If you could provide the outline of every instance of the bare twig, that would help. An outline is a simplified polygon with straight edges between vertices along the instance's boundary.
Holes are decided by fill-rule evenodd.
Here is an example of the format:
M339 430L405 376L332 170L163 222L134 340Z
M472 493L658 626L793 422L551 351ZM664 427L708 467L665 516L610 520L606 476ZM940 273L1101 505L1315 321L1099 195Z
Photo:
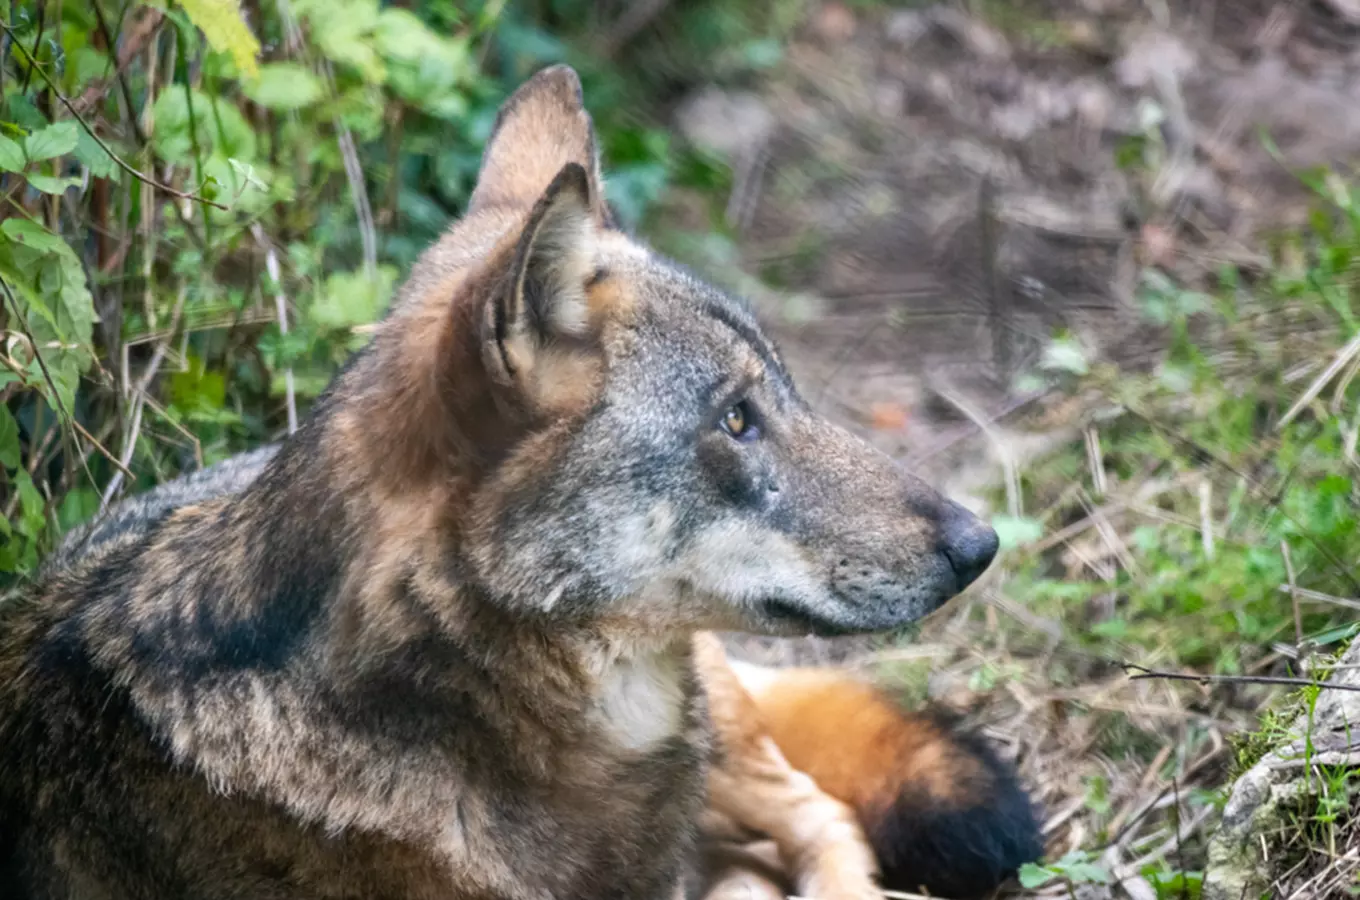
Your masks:
M977 426L991 444L1002 465L1007 502L1008 512L1012 517L1020 517L1023 513L1018 466L1008 444L993 425L993 420L974 407L969 401L950 385L941 380L934 387L941 397L946 400Z
M228 207L194 193L186 193L159 182L136 169L124 160L97 134L93 128L76 109L72 102L58 90L57 86L49 76L14 38L13 30L6 24L0 21L0 29L10 36L13 47L25 54L32 70L37 71L52 93L67 110L81 127L118 166L132 177L165 193L177 198L205 204L223 210Z
M1130 680L1158 679L1193 682L1203 685L1214 684L1253 684L1319 688L1360 692L1360 685L1351 685L1317 681L1312 679L1276 676L1245 676L1217 675L1194 673L1180 673L1152 670L1133 663L1120 663L1121 668L1127 673L1134 670L1129 676Z
M370 280L376 278L377 256L377 245L376 230L367 192L362 165L351 132L338 117L334 122L337 132L337 139L350 187L360 234L365 274ZM330 71L327 65L326 70L329 77ZM330 79L333 93L333 79Z
M113 77L123 83L125 100L128 104L128 115L132 121L134 132L142 134L135 119L135 112L127 98L125 73L127 69L155 35L164 17L163 11L152 8L145 8L126 39L122 51L117 51L110 38L108 50L111 56L116 52L115 66ZM81 115L90 113L104 95L110 79L93 80L80 95L71 102ZM144 138L139 137L140 141L144 142Z
M43 38L46 21L45 17L46 5L39 2L37 10L38 21L32 50L27 54L31 62L35 58ZM28 90L32 73L37 65L31 63L29 69L25 73L20 88L20 94L26 94ZM18 42L10 32L11 39L17 47Z
M1299 661L1305 672L1307 671L1307 661L1304 655L1303 638L1303 630L1299 597L1297 590L1296 577L1288 542L1282 538L1280 545L1288 581L1288 591L1290 595L1295 629L1295 646Z
M1314 590L1298 587L1292 584L1282 584L1277 589L1284 593L1289 593L1301 600L1309 600L1338 606L1350 609L1360 610L1360 600L1339 597Z
M1010 300L1006 284L1001 276L997 257L998 245L998 222L996 210L996 189L991 177L984 177L979 188L978 207L981 263L986 281L992 338L993 360L998 380L1004 385L1008 385L1012 374L1012 328Z
M122 59L123 55L118 53L116 47L116 37L109 27L99 0L92 0L91 4L94 10L99 31L106 45L106 50L113 64L114 72L113 78L119 84L127 112L128 118L138 145L145 145L146 139L140 128L135 115L135 106L130 87L125 76L125 66ZM102 94L102 86L91 85L72 105L72 110L79 103L89 97L96 98ZM147 18L158 25L164 13L156 9ZM135 37L144 42L149 38L152 28L136 32ZM131 52L135 54L139 48L133 48Z
M257 243L266 251L266 270L275 286L274 295L278 325L281 334L286 335L288 331L287 304L282 288L281 273L276 248L264 233L258 223L251 225L251 232ZM287 411L288 431L290 435L297 431L298 421L295 392L294 373L292 367L288 366L285 370L285 392Z
M169 344L179 320L187 295L187 286L182 286L176 300L169 333L164 340L157 344L146 369L133 388L131 422L124 440L120 469L110 480L101 497L101 513L105 510L121 488L125 471L130 475L127 468L135 452L141 429L141 423L150 383L157 373L168 351Z
M1323 372L1318 375L1305 391L1277 423L1276 430L1282 429L1287 425L1310 403L1318 396L1333 379L1355 359L1360 357L1360 335L1356 335L1336 353L1332 361Z
M1088 426L1084 431L1084 439L1089 468L1091 473L1093 489L1098 497L1103 498L1108 492L1108 480L1103 461L1103 457L1098 430L1093 426Z

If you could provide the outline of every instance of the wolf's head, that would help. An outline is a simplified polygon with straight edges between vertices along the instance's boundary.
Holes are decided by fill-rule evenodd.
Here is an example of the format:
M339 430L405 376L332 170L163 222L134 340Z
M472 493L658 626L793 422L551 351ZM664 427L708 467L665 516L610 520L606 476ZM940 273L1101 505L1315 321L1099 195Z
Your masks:
M334 422L347 447L364 447L346 468L368 489L377 530L398 539L414 530L439 535L422 553L506 608L531 614L606 621L640 630L735 629L772 633L840 634L895 628L930 613L976 579L990 564L998 545L994 531L862 442L814 413L800 396L778 351L743 304L657 255L612 226L604 200L596 142L575 72L559 65L540 72L509 98L496 123L467 214L418 264L358 373L348 379L351 397Z

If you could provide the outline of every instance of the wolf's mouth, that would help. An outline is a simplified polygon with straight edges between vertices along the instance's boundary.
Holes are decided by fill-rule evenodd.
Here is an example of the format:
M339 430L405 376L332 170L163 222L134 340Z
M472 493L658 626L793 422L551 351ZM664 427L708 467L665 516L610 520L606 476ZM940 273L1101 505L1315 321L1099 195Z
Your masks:
M859 629L810 613L802 607L788 601L777 598L768 598L760 602L760 608L769 619L786 625L796 632L805 634L810 633L820 637L832 637L845 636L859 633Z

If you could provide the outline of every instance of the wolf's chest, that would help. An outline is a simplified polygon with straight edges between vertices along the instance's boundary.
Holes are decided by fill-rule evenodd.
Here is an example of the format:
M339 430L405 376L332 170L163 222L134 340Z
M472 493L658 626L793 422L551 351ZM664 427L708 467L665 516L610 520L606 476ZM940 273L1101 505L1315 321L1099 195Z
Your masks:
M668 740L683 736L691 710L693 679L686 658L675 652L658 652L620 657L609 664L601 680L601 690L590 714L608 740L621 750L636 753L648 753Z

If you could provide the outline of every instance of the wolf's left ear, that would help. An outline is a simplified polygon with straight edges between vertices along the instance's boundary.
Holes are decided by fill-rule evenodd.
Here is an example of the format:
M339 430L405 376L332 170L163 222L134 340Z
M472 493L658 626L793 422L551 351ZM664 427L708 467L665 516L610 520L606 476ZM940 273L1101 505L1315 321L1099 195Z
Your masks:
M518 239L511 262L483 311L483 360L494 381L514 391L528 406L543 410L561 407L570 394L587 386L595 360L591 339L592 327L587 286L594 273L597 226L590 177L582 166L573 162L562 167L532 209Z
M581 83L576 72L567 65L553 65L538 72L511 95L501 108L483 156L477 183L469 203L469 213L494 207L526 211L538 200L555 176L568 164L577 164L587 177L591 214L597 223L604 225L611 219L603 199L600 157L592 121L584 107Z

